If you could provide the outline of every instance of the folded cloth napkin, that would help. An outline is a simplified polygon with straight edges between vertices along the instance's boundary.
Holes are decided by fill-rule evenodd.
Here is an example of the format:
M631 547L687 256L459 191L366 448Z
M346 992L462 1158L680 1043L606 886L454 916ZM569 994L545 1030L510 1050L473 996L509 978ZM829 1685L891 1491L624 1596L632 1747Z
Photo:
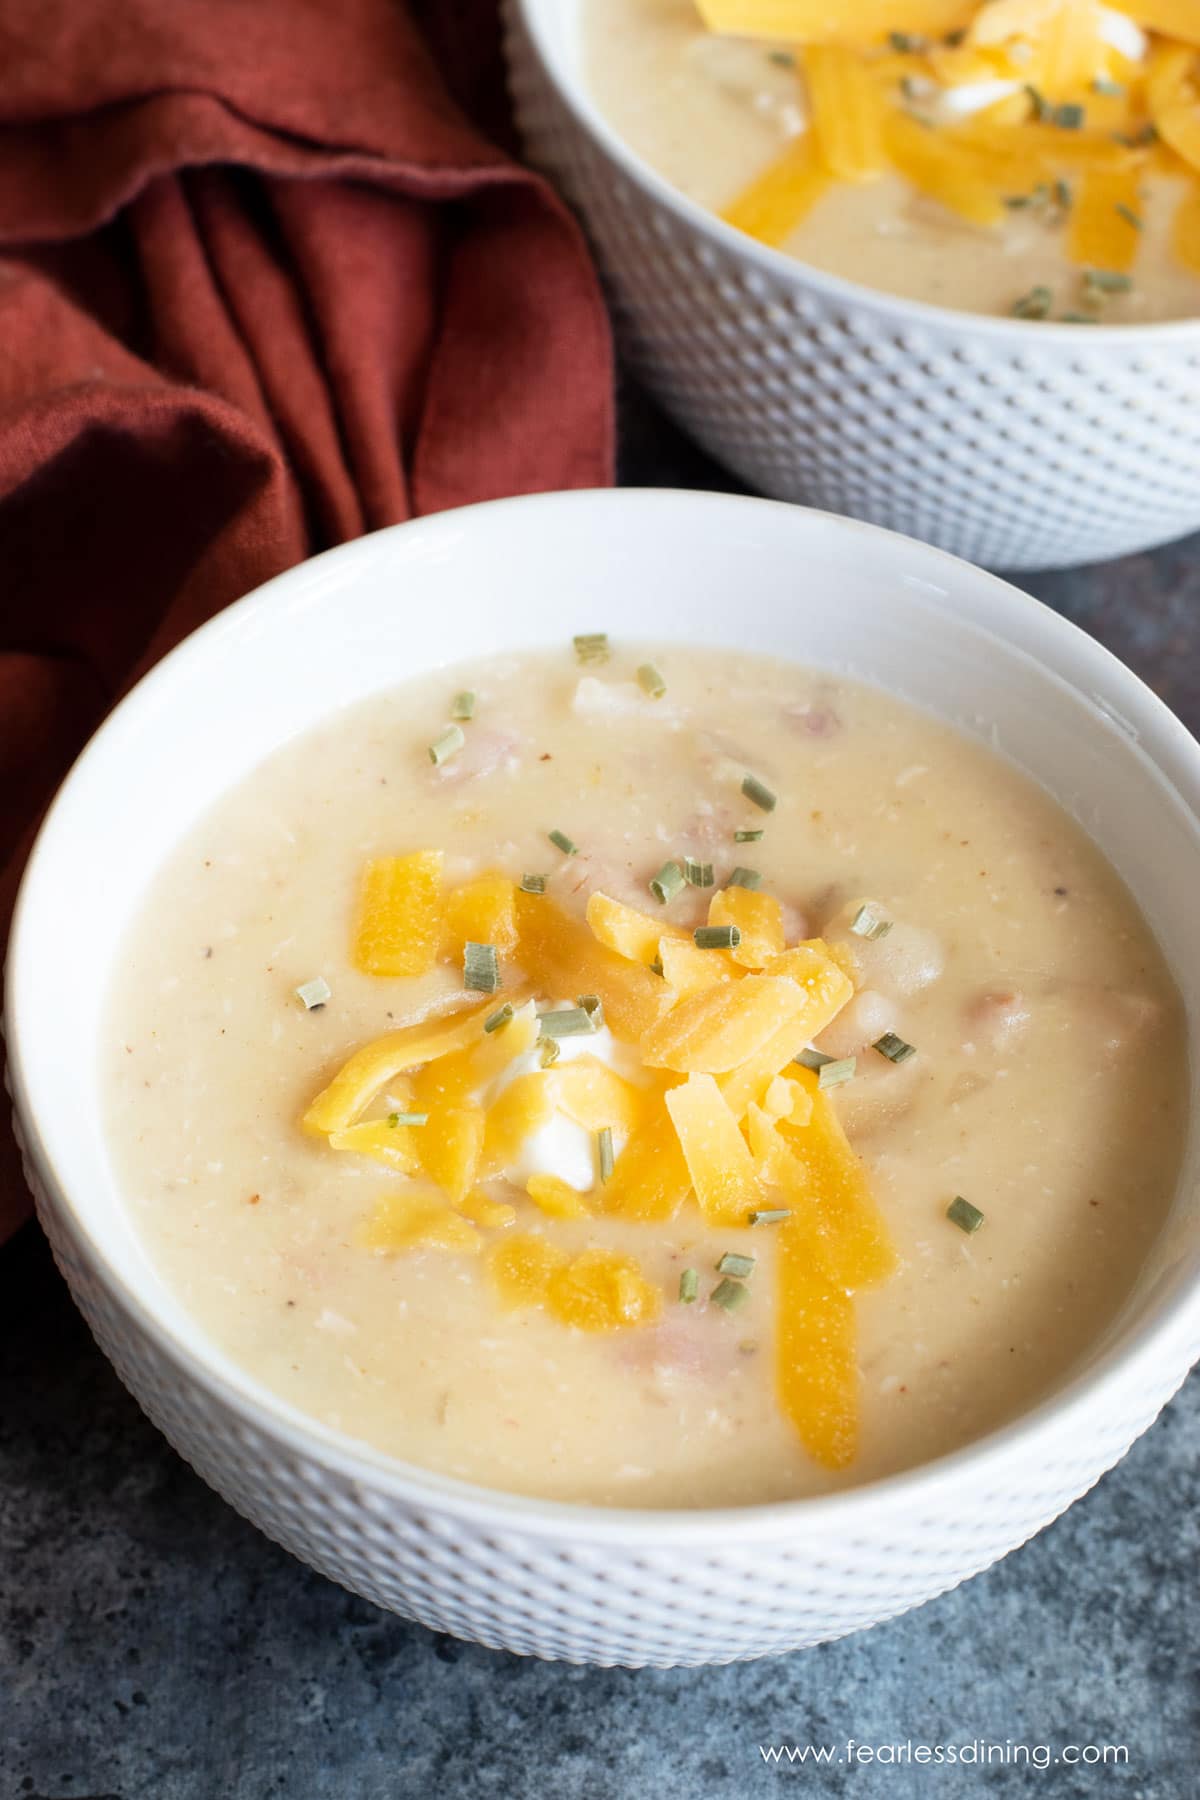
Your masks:
M412 0L4 0L0 27L0 935L37 816L85 736L132 678L214 610L312 552L411 515L505 494L607 483L613 458L610 347L603 306L577 227L549 189L479 134L448 94L430 44L459 96L495 107L495 0L422 0ZM28 1209L10 1143L0 1143L0 1240Z

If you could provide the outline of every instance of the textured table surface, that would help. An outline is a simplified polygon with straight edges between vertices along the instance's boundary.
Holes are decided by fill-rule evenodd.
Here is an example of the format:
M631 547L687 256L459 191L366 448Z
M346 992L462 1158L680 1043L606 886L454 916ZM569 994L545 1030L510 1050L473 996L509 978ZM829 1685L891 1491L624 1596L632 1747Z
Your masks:
M0 1800L395 1800L503 1796L505 1800L738 1800L777 1788L861 1799L1016 1794L1191 1800L1200 1793L1200 1375L1094 1492L1029 1545L966 1586L893 1623L830 1646L768 1662L691 1672L592 1671L538 1664L460 1644L380 1612L314 1575L256 1533L198 1481L149 1426L90 1341L35 1232L28 1228L0 1256ZM1115 565L1024 579L1024 584L1115 650L1200 732L1200 538ZM634 395L626 399L626 480L692 487L729 484ZM889 1759L888 1745L1126 1746L1128 1762L1096 1768L1059 1762L1041 1771L1010 1763L914 1766ZM831 1745L843 1759L848 1738L880 1750L876 1763L768 1766L762 1746Z

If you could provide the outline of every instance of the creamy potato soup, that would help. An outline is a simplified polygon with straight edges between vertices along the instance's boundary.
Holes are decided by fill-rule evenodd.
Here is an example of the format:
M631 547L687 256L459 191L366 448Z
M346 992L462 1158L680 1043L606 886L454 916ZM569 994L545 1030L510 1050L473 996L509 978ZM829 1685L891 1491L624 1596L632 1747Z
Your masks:
M261 1383L326 1425L425 1467L500 1489L600 1504L699 1507L808 1495L907 1468L1005 1422L1058 1382L1118 1312L1165 1214L1180 1158L1187 1072L1181 1006L1153 939L1113 871L1058 805L991 751L872 688L734 652L618 644L592 633L554 653L514 656L427 677L341 715L276 755L214 809L170 858L128 937L113 988L103 1049L111 1145L137 1226L166 1284L216 1343Z
M820 269L902 296L967 310L1082 322L1131 322L1185 318L1200 310L1200 102L1195 82L1200 31L1194 9L1163 0L1126 0L1116 8L1082 0L889 0L834 8L825 0L583 0L587 75L596 103L628 145L682 192L756 238Z

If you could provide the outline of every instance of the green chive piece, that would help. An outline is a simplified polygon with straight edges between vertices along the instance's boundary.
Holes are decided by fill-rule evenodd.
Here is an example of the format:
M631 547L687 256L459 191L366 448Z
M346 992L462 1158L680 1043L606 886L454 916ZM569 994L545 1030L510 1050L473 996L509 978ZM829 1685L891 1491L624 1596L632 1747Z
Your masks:
M484 1022L483 1030L487 1035L505 1028L512 1020L514 1016L514 1009L511 1003L505 1003Z
M1053 302L1053 295L1051 289L1044 285L1037 285L1015 301L1011 309L1012 315L1018 318L1035 320L1044 319L1049 315Z
M559 1061L560 1053L560 1045L554 1038L540 1034L534 1043L539 1055L540 1066L544 1069L552 1066Z
M1072 131L1082 129L1086 115L1086 108L1080 103L1064 103L1054 107L1050 115L1050 123L1057 128Z
M412 1112L396 1111L388 1114L387 1121L389 1126L394 1128L402 1126L411 1127L420 1127L427 1124L429 1116L427 1112Z
M1095 315L1076 312L1064 312L1060 317L1060 322L1078 325L1093 326L1100 322Z
M736 925L698 926L693 932L694 944L701 949L735 949L741 945L741 929Z
M546 878L545 874L529 873L524 873L521 878L520 887L523 892L531 894L544 894L546 890Z
M753 774L747 773L744 777L741 787L743 795L762 810L769 813L775 810L777 803L777 796Z
M607 1126L600 1129L597 1135L597 1158L600 1181L603 1185L611 1178L614 1167L614 1153L612 1128Z
M974 1234L985 1220L983 1212L961 1196L956 1196L946 1211L946 1218L968 1234Z
M451 723L427 749L431 762L438 767L463 748L466 738L459 725Z
M686 857L683 864L684 877L687 884L699 888L708 888L714 885L714 876L713 865L709 862L702 862Z
M850 924L850 930L856 935L873 942L884 937L891 931L893 922L884 916L870 903L860 906Z
M468 721L473 718L476 704L476 693L469 690L462 690L454 697L451 709L451 718L460 721Z
M734 831L734 841L738 843L747 843L761 841L765 834L764 828L741 828Z
M646 695L654 699L661 699L667 693L667 684L661 672L655 664L649 662L639 666L636 672L638 684Z
M1101 75L1094 78L1092 82L1092 89L1096 94L1111 97L1118 97L1124 94L1126 90L1122 84L1106 76Z
M846 1058L829 1060L822 1064L818 1072L818 1088L823 1091L843 1084L852 1079L856 1071L856 1057L852 1056Z
M577 855L580 847L565 833L560 830L556 829L548 833L549 841L565 855Z
M591 1020L593 1030L597 1031L604 1025L604 1017L602 1001L597 994L586 994L577 997L577 1006L586 1013Z
M738 1281L725 1277L713 1290L710 1297L712 1303L731 1313L737 1311L749 1301L751 1291Z
M1054 195L1056 203L1062 211L1069 211L1073 203L1073 197L1070 185L1064 178L1057 178L1054 183Z
M686 884L684 874L678 863L672 860L665 863L649 884L650 891L661 905L667 904L676 897Z
M889 46L898 54L921 54L928 48L928 39L923 35L894 30L888 33Z
M332 990L323 977L316 977L296 987L294 991L297 997L309 1012L322 1009L332 997Z
M698 1297L699 1280L698 1271L694 1268L687 1268L681 1272L679 1284L679 1301L684 1304L692 1304Z
M791 1208L769 1208L752 1211L748 1215L748 1225L753 1226L772 1225L781 1223L791 1216Z
M1112 294L1130 292L1133 286L1133 279L1128 273L1101 269L1090 269L1085 272L1083 279L1085 289L1106 296Z
M464 985L467 989L487 993L495 992L500 987L500 975L497 951L493 945L467 941L464 947Z
M590 1013L582 1007L577 1007L542 1013L538 1019L540 1033L548 1038L554 1039L593 1034L597 1028Z
M801 1049L793 1059L794 1063L811 1071L819 1073L821 1069L835 1061L832 1057L813 1048Z
M752 891L756 891L762 887L763 877L759 871L739 865L732 872L727 880L726 887L739 887Z
M1157 141L1159 135L1158 130L1153 121L1148 121L1132 133L1115 132L1111 134L1114 140L1126 147L1135 148L1145 147Z
M1140 233L1143 229L1143 221L1140 215L1122 201L1115 204L1114 210L1123 220Z
M1031 84L1025 83L1024 90L1030 100L1034 117L1039 120L1045 120L1052 110L1048 102L1036 87Z
M585 665L606 662L609 655L609 641L607 633L576 634L572 640L578 661Z
M652 972L660 977L664 977L664 968L661 957L657 955L649 966Z
M895 1064L902 1064L917 1054L916 1047L902 1039L896 1033L889 1031L874 1042L872 1047L891 1062Z
M716 1265L717 1273L743 1279L749 1277L754 1271L756 1258L738 1253L726 1252L721 1256Z

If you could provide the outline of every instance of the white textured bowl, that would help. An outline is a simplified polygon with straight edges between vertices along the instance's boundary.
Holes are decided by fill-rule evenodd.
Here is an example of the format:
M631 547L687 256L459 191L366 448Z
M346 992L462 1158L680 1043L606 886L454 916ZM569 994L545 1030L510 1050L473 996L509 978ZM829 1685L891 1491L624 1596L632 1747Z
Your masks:
M983 317L893 297L803 266L729 228L666 183L621 140L591 102L582 65L580 19L585 0L505 0L511 85L526 150L581 214L597 254L627 360L670 413L709 453L759 491L883 524L994 568L1050 567L1103 559L1139 550L1200 528L1200 321L1117 327L1061 325Z
M1149 691L1091 640L1028 597L923 545L801 509L727 496L626 492L545 496L452 512L351 543L281 577L197 633L140 684L101 730L65 784L39 836L19 898L6 979L10 1080L31 1183L57 1258L98 1340L144 1408L203 1477L270 1535L345 1586L440 1629L526 1653L625 1664L719 1661L801 1646L862 1627L926 1599L992 1562L1046 1523L1113 1464L1174 1391L1200 1348L1200 1182L1194 1143L1169 1225L1120 1322L1055 1397L1009 1428L925 1468L832 1498L717 1512L632 1512L548 1503L484 1491L388 1459L309 1420L267 1392L213 1346L159 1281L129 1221L104 1137L97 1070L102 1005L122 934L164 856L205 810L265 756L336 709L460 654L560 642L575 628L601 623L617 636L759 648L876 681L1005 749L1079 816L1132 886L1186 991L1193 1056L1200 1036L1200 748Z

